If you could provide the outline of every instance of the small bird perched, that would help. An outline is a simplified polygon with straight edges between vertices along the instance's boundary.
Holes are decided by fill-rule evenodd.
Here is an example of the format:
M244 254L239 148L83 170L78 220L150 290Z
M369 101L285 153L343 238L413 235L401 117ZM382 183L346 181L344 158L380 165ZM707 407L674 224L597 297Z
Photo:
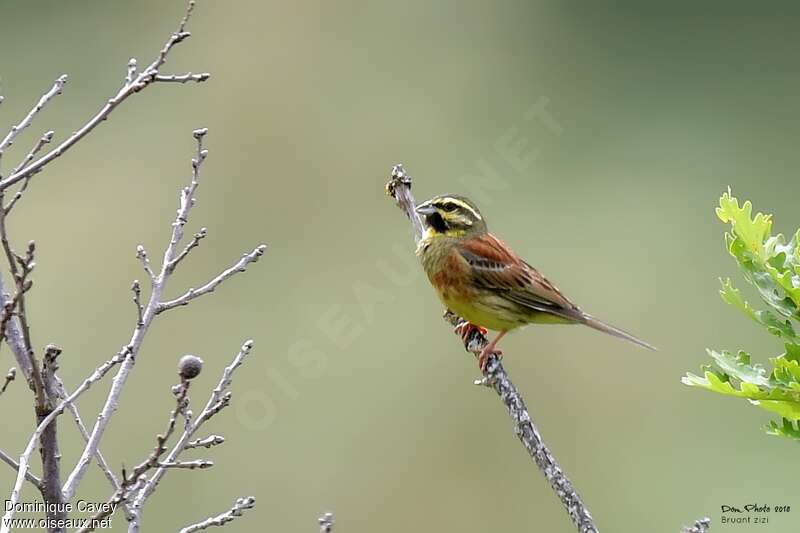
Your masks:
M499 334L482 349L479 359L480 370L484 372L492 354L501 355L501 351L495 349L498 341L509 331L531 323L565 324L582 324L611 335L621 338L648 349L655 350L653 346L624 331L603 322L584 312L569 300L537 270L518 256L502 241L488 232L486 222L477 207L465 197L454 195L439 195L417 206L416 211L421 217L425 231L417 246L417 253L431 283L446 307L468 321L459 331L466 342L474 328L496 330Z

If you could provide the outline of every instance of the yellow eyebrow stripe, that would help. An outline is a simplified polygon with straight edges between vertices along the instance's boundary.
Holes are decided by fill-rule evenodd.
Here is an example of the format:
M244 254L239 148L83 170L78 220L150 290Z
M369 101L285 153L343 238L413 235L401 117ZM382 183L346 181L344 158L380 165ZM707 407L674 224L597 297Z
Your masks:
M482 218L478 212L472 207L468 204L460 200L450 197L446 197L448 198L443 198L441 203L451 203L456 205L470 212L477 220L482 220Z

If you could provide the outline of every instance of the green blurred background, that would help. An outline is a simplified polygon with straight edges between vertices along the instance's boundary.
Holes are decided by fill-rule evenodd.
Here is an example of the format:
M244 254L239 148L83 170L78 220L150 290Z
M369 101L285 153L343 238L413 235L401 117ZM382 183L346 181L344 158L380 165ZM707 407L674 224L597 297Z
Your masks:
M775 515L757 531L792 532L800 525L796 445L761 433L768 416L753 407L680 385L681 374L706 362L705 347L750 349L762 359L779 353L780 345L719 299L717 276L738 276L712 208L726 187L776 215L776 229L791 233L800 223L797 213L800 121L797 4L674 3L496 2L200 2L190 28L194 36L175 50L163 72L211 71L206 85L157 85L130 99L88 138L33 180L9 225L18 250L35 238L39 263L29 304L37 348L51 341L63 346L62 375L70 389L128 340L135 318L128 287L143 275L133 254L140 242L158 259L189 168L193 128L207 125L209 156L189 228L209 227L209 236L171 280L168 295L198 285L262 240L271 246L261 262L211 296L157 318L101 449L116 468L137 463L148 454L173 402L169 389L180 354L197 353L207 362L191 393L196 413L244 338L257 341L251 357L233 383L234 405L205 428L229 439L220 448L195 455L216 461L211 471L171 471L144 512L144 531L170 531L227 508L237 495L255 494L258 508L227 531L314 531L319 514L334 510L341 533L428 531L573 531L559 503L516 439L502 405L490 391L472 386L478 370L441 320L441 307L414 259L410 226L382 191L390 166L401 160L412 175L419 199L443 192L465 193L479 202L492 228L587 310L661 347L655 355L586 329L535 327L504 340L506 364L550 445L605 532L671 532L705 514L717 521L721 505L793 505L790 515ZM183 2L5 1L0 19L0 121L4 130L19 119L60 73L71 75L67 88L3 158L7 171L46 128L61 138L79 126L120 86L129 56L149 63L184 11ZM0 398L4 449L16 456L32 430L31 397L20 382ZM65 471L71 469L81 444L70 420L61 419ZM94 466L80 490L86 499L105 499L110 489ZM108 380L81 398L80 409L91 421L109 388ZM12 471L2 467L0 486L11 487ZM2 368L14 364L5 347L0 353ZM23 501L38 496L26 485ZM713 525L715 531L748 529Z

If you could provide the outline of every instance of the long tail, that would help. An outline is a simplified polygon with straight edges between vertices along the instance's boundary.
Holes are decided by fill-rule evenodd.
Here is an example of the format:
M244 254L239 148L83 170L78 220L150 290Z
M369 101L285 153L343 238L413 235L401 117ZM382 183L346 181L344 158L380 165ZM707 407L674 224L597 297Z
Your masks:
M594 329L628 341L647 349L656 351L654 346L624 331L609 324L603 322L589 315L584 314L584 324Z

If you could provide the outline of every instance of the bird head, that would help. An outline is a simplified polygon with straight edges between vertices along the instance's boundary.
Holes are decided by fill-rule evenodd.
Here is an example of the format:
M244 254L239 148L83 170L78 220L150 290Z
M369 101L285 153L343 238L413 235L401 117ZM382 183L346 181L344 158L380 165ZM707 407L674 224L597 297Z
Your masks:
M416 211L420 216L427 230L432 236L461 237L481 234L487 231L486 223L477 207L468 199L462 196L446 194L437 196L417 206Z

